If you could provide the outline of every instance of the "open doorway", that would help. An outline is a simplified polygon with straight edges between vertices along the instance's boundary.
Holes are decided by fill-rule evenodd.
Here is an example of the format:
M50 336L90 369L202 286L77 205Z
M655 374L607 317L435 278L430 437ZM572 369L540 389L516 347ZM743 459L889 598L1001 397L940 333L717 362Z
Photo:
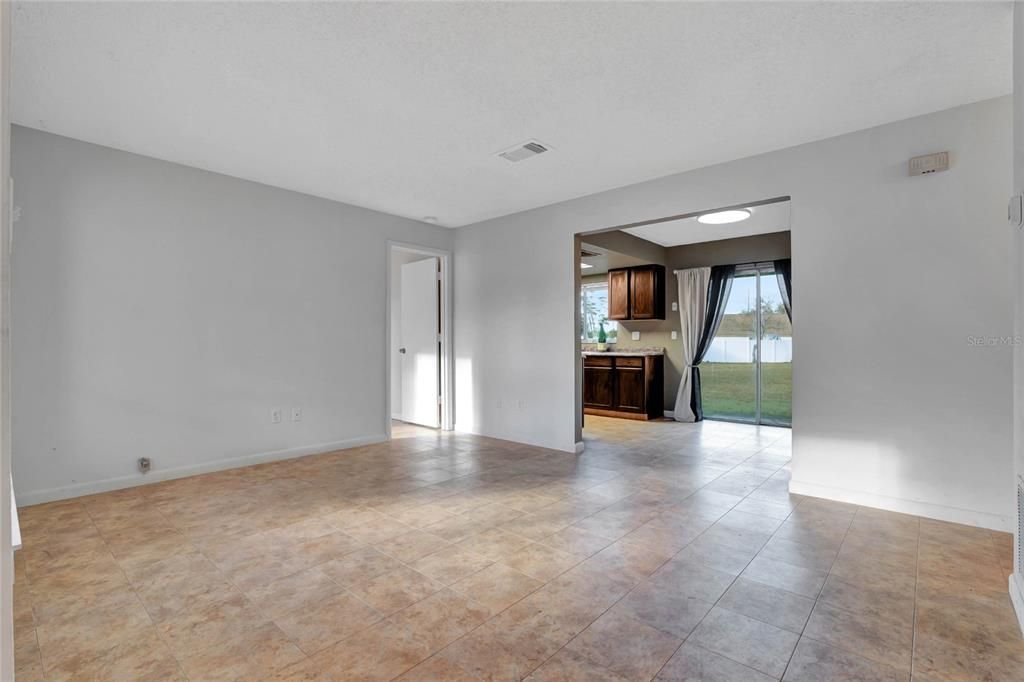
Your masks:
M450 252L406 244L388 243L388 336L387 385L388 435L392 434L391 422L449 431L452 427L451 379Z
M792 422L792 383L791 262L788 197L733 207L734 213L719 216L725 209L638 223L609 230L577 234L576 243L579 273L577 289L579 362L578 416L585 429L588 415L640 421L672 420L682 422L710 420L788 427Z

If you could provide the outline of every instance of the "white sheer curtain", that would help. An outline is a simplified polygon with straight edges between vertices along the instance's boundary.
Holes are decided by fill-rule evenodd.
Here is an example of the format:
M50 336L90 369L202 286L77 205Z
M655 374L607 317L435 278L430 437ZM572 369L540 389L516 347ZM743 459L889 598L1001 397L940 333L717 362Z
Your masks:
M705 322L711 268L703 267L676 271L678 291L678 306L680 315L682 355L683 364L682 375L677 393L674 411L674 420L682 422L693 422L697 419L691 407L691 396L693 388L692 369L693 360L698 347Z

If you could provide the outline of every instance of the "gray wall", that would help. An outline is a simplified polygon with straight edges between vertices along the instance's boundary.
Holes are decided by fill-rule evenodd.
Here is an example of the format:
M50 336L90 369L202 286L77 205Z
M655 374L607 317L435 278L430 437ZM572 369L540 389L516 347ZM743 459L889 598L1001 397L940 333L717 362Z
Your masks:
M15 226L13 263L14 471L19 503L24 504L175 476L383 439L391 407L385 405L385 299L388 238L450 250L452 233L446 229L15 126L13 145L15 204L22 213ZM154 469L144 480L136 471L137 457L152 457ZM284 422L272 425L270 415L274 407L284 410ZM290 421L290 408L301 407L301 422Z
M667 263L671 268L678 269L707 266L749 263L787 258L791 257L791 239L789 231L773 233L678 246L668 249Z
M664 405L666 410L673 411L677 392L683 368L681 340L671 338L671 331L680 332L679 313L672 311L672 304L678 300L678 291L673 273L674 269L720 265L749 263L790 257L790 235L789 231L664 248L618 230L598 235L589 235L583 239L588 243L598 243L594 237L602 237L601 245L613 248L613 244L623 253L640 257L645 254L649 257L661 255L661 259L647 261L665 265L667 270L666 319L645 321L618 321L620 330L615 349L662 347L667 351L664 363L665 379ZM660 249L661 253L625 240L616 239L611 235L621 235ZM605 275L582 277L583 283L605 280ZM635 331L640 332L641 340L633 341L630 334Z
M1013 233L1006 228L1006 201L1011 182L1011 98L1002 97L748 158L644 182L456 229L456 304L457 422L460 429L572 451L576 442L578 344L574 281L579 275L573 235L782 196L791 196L791 237L794 287L793 492L1006 530L1015 525L1012 448L1012 350L1007 344L981 345L976 339L1013 336ZM907 176L907 159L939 150L950 150L953 164L948 172L916 177ZM542 328L547 333L524 344L517 336L495 342L494 329Z
M660 245L619 230L602 232L581 236L583 242L608 249L616 252L641 259L646 263L655 263L664 264L668 249Z

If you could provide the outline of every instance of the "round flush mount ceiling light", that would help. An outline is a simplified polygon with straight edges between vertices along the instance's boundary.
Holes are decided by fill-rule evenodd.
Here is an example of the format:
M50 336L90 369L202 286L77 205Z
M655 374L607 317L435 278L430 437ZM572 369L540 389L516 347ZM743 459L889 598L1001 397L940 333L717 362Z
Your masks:
M703 224L710 224L715 225L733 223L748 219L751 215L751 211L746 209L734 209L704 214L698 217L697 221Z
M438 218L434 216L425 216L421 219L425 222L433 224L437 224L438 222Z

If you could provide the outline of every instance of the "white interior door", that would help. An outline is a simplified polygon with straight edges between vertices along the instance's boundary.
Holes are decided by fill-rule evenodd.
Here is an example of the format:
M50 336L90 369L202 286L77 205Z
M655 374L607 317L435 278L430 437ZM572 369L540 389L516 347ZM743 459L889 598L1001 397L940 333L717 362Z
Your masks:
M423 260L401 265L401 344L400 348L402 375L402 421L436 428L440 426L439 414L440 374L439 335L438 258L432 257Z

